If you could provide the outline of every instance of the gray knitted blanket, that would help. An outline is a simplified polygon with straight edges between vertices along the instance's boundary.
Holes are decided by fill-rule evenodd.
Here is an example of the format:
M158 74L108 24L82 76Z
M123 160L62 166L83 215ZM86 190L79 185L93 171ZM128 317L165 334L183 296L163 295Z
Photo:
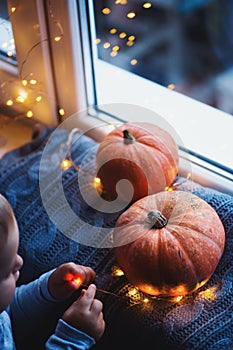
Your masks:
M226 234L226 244L224 253L214 274L206 285L191 295L177 302L169 302L148 297L141 293L133 293L133 287L128 282L125 276L116 276L117 263L111 248L100 248L80 244L64 235L54 224L50 219L42 203L39 185L39 170L42 154L47 141L53 130L52 128L45 128L38 137L31 142L5 155L0 161L0 192L7 197L13 208L19 225L20 233L20 241L19 252L25 261L18 284L26 283L34 279L44 272L53 268L66 261L71 261L93 267L98 275L95 282L99 289L98 296L104 303L104 313L107 325L105 335L95 348L108 350L119 349L165 349L206 350L233 349L233 200L231 196L194 184L184 183L179 189L192 192L206 201L216 210L224 226ZM94 209L86 203L81 194L80 184L77 180L77 170L72 167L63 172L62 182L65 195L74 212L82 218L82 222L86 222L97 228L104 227L113 227L121 212L111 214ZM93 162L98 145L88 137L82 136L75 144L72 150L72 158L78 166L89 152L87 167ZM48 178L47 191L59 215L63 212L54 183L55 179L52 176ZM67 140L68 132L61 129L57 137L53 141L55 146L60 145ZM85 182L84 186L88 186L92 170L91 166ZM143 301L147 297L148 303Z

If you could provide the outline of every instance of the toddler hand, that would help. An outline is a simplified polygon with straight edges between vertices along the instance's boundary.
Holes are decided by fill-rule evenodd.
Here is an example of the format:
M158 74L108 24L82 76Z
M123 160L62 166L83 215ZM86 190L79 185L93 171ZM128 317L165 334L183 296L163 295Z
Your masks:
M84 266L75 264L75 263L70 262L60 265L50 276L48 282L48 289L50 293L53 297L57 299L64 300L70 297L73 293L75 291L79 288L81 284L87 285L91 283L95 279L96 275L93 269L89 267Z
M94 299L96 291L96 286L93 284L91 284L86 291L83 289L80 296L66 311L63 315L62 319L73 327L82 331L93 337L97 341L100 339L104 332L105 328L105 322L103 318L103 312L102 314L103 305L101 301Z

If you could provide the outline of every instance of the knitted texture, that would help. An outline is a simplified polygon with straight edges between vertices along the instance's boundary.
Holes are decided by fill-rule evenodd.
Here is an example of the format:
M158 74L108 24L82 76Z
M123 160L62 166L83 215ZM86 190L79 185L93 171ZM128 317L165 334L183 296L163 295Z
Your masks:
M140 292L133 293L133 288L124 276L115 276L114 273L117 263L112 249L93 247L78 243L63 234L50 219L43 205L39 185L39 171L41 158L46 144L54 128L45 128L35 140L5 155L0 161L0 192L8 199L12 206L18 222L20 234L19 254L24 258L24 264L18 284L26 283L36 278L44 272L65 262L70 261L90 266L95 269L98 276L95 281L98 289L97 297L103 301L106 324L106 331L102 339L94 348L99 349L169 349L202 350L233 349L233 264L232 260L233 242L233 197L188 181L179 186L179 190L190 191L206 201L216 210L224 226L226 235L226 243L224 253L213 276L202 288L178 302L167 301L149 297ZM94 230L103 227L113 227L121 212L113 213L105 213L87 204L83 198L81 190L91 191L90 183L93 179L95 156L98 145L92 140L86 136L81 136L72 148L72 158L78 166L84 159L86 166L86 174L85 181L80 185L77 179L77 170L72 167L63 172L62 182L66 198L75 213L82 219L77 231L82 232L86 229L85 222L91 224ZM62 205L59 201L57 186L54 177L48 177L47 186L48 195L58 215L62 215ZM65 144L69 134L66 130L61 130L53 140L54 146ZM148 303L144 302L144 298L148 298ZM59 154L55 160L59 161Z

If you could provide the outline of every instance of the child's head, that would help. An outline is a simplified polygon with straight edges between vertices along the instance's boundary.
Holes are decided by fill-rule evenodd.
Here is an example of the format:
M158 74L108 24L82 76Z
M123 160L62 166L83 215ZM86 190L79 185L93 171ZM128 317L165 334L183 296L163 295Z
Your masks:
M18 228L14 214L10 205L8 201L0 194L0 313L8 306L12 299L14 294L17 280L19 276L19 270L22 266L23 262L22 258L17 254L19 237Z

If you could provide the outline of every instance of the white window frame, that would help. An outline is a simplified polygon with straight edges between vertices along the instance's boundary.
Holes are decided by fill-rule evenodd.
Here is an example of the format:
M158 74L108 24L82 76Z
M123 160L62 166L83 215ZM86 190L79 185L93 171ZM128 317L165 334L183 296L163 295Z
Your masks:
M89 108L87 100L92 100L94 108L95 100L94 88L90 87L87 94L86 83L90 77L93 67L89 56L90 48L87 41L83 42L84 54L82 50L82 42L84 38L80 21L85 22L83 14L78 11L76 0L52 0L45 2L38 0L23 0L20 5L20 12L18 16L12 16L12 23L15 34L17 57L20 65L27 51L22 42L22 35L28 35L32 45L38 38L38 34L34 31L28 32L28 27L40 23L40 38L51 38L38 47L39 54L31 58L31 66L27 69L32 70L42 77L49 97L47 101L47 124L56 124L57 108L64 108L66 118L76 113L81 113ZM134 104L151 109L164 118L176 129L184 144L209 158L209 152L214 150L214 156L221 162L225 163L231 167L232 161L233 140L232 136L233 126L233 117L216 109L178 93L106 63L98 60L98 69L96 77L97 87L106 92L101 96L101 105L107 109L109 104L120 103ZM213 187L224 192L233 193L232 186L232 173L218 167L214 164L210 165L204 159L200 159L191 154L193 179L206 186ZM97 125L95 117L77 118L77 125L83 128ZM63 34L62 40L58 43L53 40L56 30L54 23L54 19L62 24ZM36 117L43 121L41 110ZM25 20L27 20L27 27L23 29ZM108 116L106 121L115 120ZM15 31L15 27L20 27L20 31ZM119 88L122 93L119 98ZM48 15L51 10L53 15ZM101 118L105 119L102 113ZM32 16L27 15L32 12ZM103 137L103 133L99 134Z

